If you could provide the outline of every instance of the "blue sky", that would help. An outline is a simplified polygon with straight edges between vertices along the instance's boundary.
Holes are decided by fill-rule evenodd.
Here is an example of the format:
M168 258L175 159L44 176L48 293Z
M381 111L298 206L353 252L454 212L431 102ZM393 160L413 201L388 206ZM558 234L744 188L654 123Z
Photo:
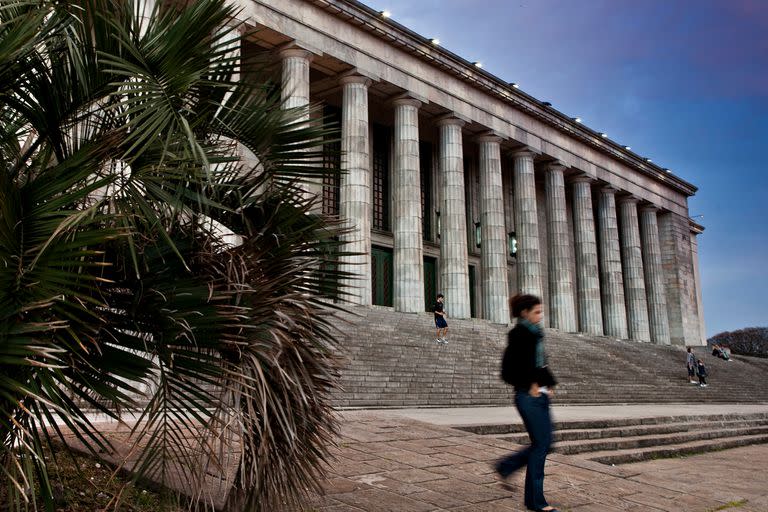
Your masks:
M689 201L690 211L707 229L698 239L707 335L752 326L768 326L768 81L768 0L378 0L365 2L377 10L390 10L393 19L424 36L440 38L441 45L470 61L482 61L484 69L508 81L519 83L524 91L571 116L581 117L585 124L646 157L699 187L699 192Z

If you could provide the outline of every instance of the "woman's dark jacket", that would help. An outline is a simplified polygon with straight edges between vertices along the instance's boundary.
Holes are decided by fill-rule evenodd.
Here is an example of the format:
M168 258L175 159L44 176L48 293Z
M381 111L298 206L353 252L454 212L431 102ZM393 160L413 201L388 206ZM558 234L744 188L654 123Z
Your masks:
M536 368L536 350L537 336L523 325L519 324L508 333L508 345L502 360L502 380L514 386L516 391L528 391L535 381L539 386L554 386L557 382L547 367Z

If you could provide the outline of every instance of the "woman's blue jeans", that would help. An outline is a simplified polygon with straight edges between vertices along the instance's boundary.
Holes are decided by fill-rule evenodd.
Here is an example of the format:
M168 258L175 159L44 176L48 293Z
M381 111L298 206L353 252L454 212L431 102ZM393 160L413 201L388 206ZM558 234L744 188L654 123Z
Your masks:
M496 469L502 477L507 477L524 466L527 466L524 495L525 507L534 510L538 510L548 506L543 491L545 461L552 442L552 427L549 404L549 398L544 392L538 397L532 397L528 392L518 391L515 395L515 404L529 435L531 443L529 446L502 459L497 464Z

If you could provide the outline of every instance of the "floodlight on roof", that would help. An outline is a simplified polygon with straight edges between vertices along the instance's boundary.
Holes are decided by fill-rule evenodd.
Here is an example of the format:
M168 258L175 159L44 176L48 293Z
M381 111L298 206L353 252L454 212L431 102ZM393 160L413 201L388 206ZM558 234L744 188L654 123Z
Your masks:
M484 67L483 66L482 62L478 61L476 61L472 63L475 67L480 68Z
M430 40L431 44L435 45L439 45L440 44L440 40L436 38L431 38Z
M603 132L601 132L600 135L602 138L606 138L608 137L607 133Z
M644 161L650 163L653 161L649 158L644 158Z
M627 150L631 150L631 147L630 146L626 146L625 144L624 149Z
M510 85L514 88L519 89L519 84L515 83L510 83Z
M390 18L391 16L391 12L387 10L383 10L378 13L384 18Z
M547 101L542 102L543 105L549 107L553 106L552 105L552 103Z
M571 119L573 120L573 121L577 123L582 123L582 121L580 117L575 117Z

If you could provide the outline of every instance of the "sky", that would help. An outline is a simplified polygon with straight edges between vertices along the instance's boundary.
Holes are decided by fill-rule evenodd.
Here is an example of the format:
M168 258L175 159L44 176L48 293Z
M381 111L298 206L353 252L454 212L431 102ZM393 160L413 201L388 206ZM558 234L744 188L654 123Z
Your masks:
M519 83L522 90L570 116L580 117L589 128L608 133L609 137L700 188L689 201L689 213L707 229L699 238L699 255L707 336L744 327L768 326L768 112L768 0L364 0L373 9L390 11L392 19L426 37L438 37L442 46L468 60L483 62L483 69L507 81Z

